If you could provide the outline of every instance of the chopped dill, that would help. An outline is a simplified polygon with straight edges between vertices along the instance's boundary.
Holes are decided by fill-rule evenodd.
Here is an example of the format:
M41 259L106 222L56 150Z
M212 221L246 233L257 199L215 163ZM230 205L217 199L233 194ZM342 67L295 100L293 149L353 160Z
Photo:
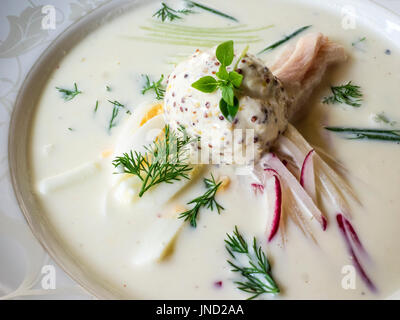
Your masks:
M188 173L193 169L187 162L187 145L193 141L181 130L182 136L171 130L168 125L164 127L163 135L158 137L153 143L145 147L146 152L142 153L135 151L131 151L120 156L114 159L113 163L114 167L120 170L119 173L125 173L135 175L141 180L142 184L138 197L142 197L145 192L154 186L161 183L172 183L184 179L189 179Z
M176 19L182 19L181 15L187 15L195 12L193 10L187 9L175 10L171 8L163 2L161 4L162 6L158 11L153 14L153 17L155 17L159 19L163 22L167 20L172 21Z
M281 291L272 276L269 262L261 247L257 247L257 242L255 236L253 239L253 244L250 248L246 241L239 232L236 225L232 235L227 234L226 245L226 249L231 257L237 262L235 263L227 259L228 264L232 267L231 271L239 273L244 279L244 281L234 281L238 289L252 295L247 299L249 300L256 298L262 294L268 293L271 294L276 294ZM244 260L238 259L238 255L245 256L248 265L244 266L240 262Z
M69 101L73 99L77 95L82 93L82 91L79 91L75 82L74 84L74 89L72 90L62 88L58 87L55 88L58 90L61 94L62 92L62 96L65 101Z
M165 90L164 86L163 86L162 82L164 79L164 75L161 75L160 79L156 82L155 81L151 81L148 75L142 75L145 79L145 83L143 87L141 92L143 95L147 92L153 89L157 100L161 100L164 98Z
M293 38L302 32L306 30L312 26L310 25L306 26L304 26L296 30L292 33L290 35L286 36L282 39L268 46L259 52L258 55L274 49L279 46Z
M96 102L94 110L95 114L97 112L99 104L99 102L97 99Z
M339 86L332 86L331 89L333 95L323 99L323 103L329 104L342 103L355 107L360 107L361 105L363 95L361 91L359 86L352 84L350 80L347 84Z
M111 87L107 85L106 87L106 91L110 92L111 91Z
M366 37L361 37L363 38L360 38L357 40L353 42L352 41L352 45L353 47L358 45L360 43L365 41L366 39Z
M196 7L212 13L220 16L231 20L236 22L240 22L235 17L231 16L220 11L209 7L202 4L194 1L186 0L186 2L189 8L191 8Z
M325 127L326 130L334 132L340 134L345 138L351 140L377 140L395 142L400 143L400 130L371 129L356 128L346 127Z
M112 128L116 126L116 119L119 113L119 111L120 109L125 107L124 105L119 102L115 100L114 101L108 100L113 106L112 114L109 122L109 126L108 128L110 132Z
M125 106L116 100L113 101L109 100L108 101L115 106L122 107L123 107Z
M210 179L204 179L204 181L207 191L202 195L189 202L188 204L196 204L193 208L184 212L179 215L179 218L184 218L185 221L189 220L191 226L195 228L197 225L197 219L200 209L203 207L209 208L213 211L215 207L219 215L221 210L225 209L215 200L215 196L218 189L222 182L217 183L214 178L212 174Z

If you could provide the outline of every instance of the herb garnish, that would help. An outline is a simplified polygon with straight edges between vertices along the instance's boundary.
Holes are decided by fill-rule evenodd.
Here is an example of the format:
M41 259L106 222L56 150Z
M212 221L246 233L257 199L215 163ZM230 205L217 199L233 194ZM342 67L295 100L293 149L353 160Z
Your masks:
M107 85L106 86L106 91L110 92L111 91L111 87Z
M307 25L309 26L305 26L298 29L289 35L267 47L262 50L258 53L258 55L276 48L277 47L288 41L297 35L311 27L311 25Z
M163 22L153 19L150 23L152 25L142 25L139 28L147 32L141 36L132 36L128 38L146 42L153 42L159 44L163 44L178 45L194 47L212 47L217 45L224 41L231 40L235 41L235 44L243 43L244 44L256 43L262 41L261 35L259 32L273 27L273 25L267 25L253 28L249 28L245 25L238 25L226 27L202 27L179 24L172 22ZM186 55L177 54L169 57L168 62L170 64L175 64L183 59Z
M355 140L364 140L362 139L371 140L378 140L396 142L400 142L400 130L395 130L373 129L362 129L358 128L338 127L325 127L325 129L330 131L339 133L344 135L346 139Z
M201 78L192 84L192 87L200 91L207 93L211 93L218 89L221 89L222 97L219 104L221 112L228 121L232 122L238 111L239 107L239 102L234 90L239 88L243 80L243 76L234 70L229 72L227 71L227 67L232 64L234 57L233 41L231 40L219 45L216 50L216 57L221 64L219 70L216 74L218 80L211 76L206 76Z
M189 220L191 226L195 228L197 225L197 218L201 207L205 207L210 209L213 211L215 207L219 215L221 209L224 210L224 208L215 200L215 196L218 189L222 182L217 183L211 173L211 178L203 180L207 189L207 191L202 195L189 202L188 204L196 204L193 208L184 212L180 214L179 218L184 218L185 221Z
M247 243L239 232L236 225L232 236L227 233L227 239L225 241L227 251L233 259L238 260L237 255L245 255L248 261L248 266L240 266L227 259L227 261L233 269L231 271L240 273L245 280L244 282L240 281L234 281L238 289L247 293L253 294L247 299L250 300L256 298L260 295L266 293L276 294L280 292L279 288L272 276L270 264L261 247L257 247L257 242L255 236L253 239L253 246L249 247Z
M373 118L375 122L381 122L387 124L389 124L391 126L395 125L398 122L390 120L385 114L386 113L382 112L378 114L375 114L374 118Z
M323 103L331 104L338 103L344 103L351 106L356 107L360 107L363 95L360 90L360 87L356 85L353 85L350 80L347 84L340 86L331 86L331 90L333 94L332 96L326 97L323 99Z
M170 130L168 124L164 129L163 135L159 137L151 144L145 147L145 154L131 150L130 153L125 153L121 156L116 158L113 162L114 167L122 169L122 173L128 173L136 176L143 182L138 197L142 197L144 193L152 187L163 182L168 183L172 183L181 179L189 179L188 173L193 169L187 162L187 147L192 141L182 129L178 129L183 133L182 137L175 132Z
M120 109L125 107L124 105L119 102L115 100L114 101L108 100L113 106L113 108L111 118L109 122L109 128L107 129L111 130L114 126L115 128L116 124L115 120L119 113L119 111Z
M96 102L94 110L95 114L97 112L99 104L99 102L97 99Z
M147 91L152 90L154 90L156 97L157 100L161 100L164 98L165 90L164 86L162 84L163 78L164 80L164 75L161 75L160 79L156 82L154 81L150 81L150 79L148 75L143 75L145 78L145 84L143 87L142 92L143 96Z
M161 9L160 9L155 13L152 15L158 18L163 22L167 20L172 21L176 19L181 19L183 18L179 15L181 14L186 15L191 13L195 13L193 11L189 9L175 10L171 8L163 2L161 3L162 7Z
M218 10L211 8L199 3L194 1L186 0L186 4L187 3L189 8L196 7L212 13L237 22L239 22L238 19L237 19L232 16L226 14Z
M62 93L62 96L65 101L69 101L73 99L77 95L82 93L82 91L79 91L75 82L74 84L74 89L72 90L56 87L57 90L61 93Z
M357 40L353 42L352 41L352 45L353 47L358 45L360 43L365 41L366 39L366 37L361 37L363 38L360 38Z

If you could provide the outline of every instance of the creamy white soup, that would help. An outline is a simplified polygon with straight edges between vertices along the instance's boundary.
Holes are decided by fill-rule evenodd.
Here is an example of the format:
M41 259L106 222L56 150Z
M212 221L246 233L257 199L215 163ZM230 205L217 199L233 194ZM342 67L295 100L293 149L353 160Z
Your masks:
M156 13L163 6L157 1L147 2L128 10L91 33L64 56L44 87L33 122L30 154L32 181L45 215L64 244L78 262L123 297L145 299L370 299L391 297L400 288L400 196L400 150L396 128L400 128L398 47L360 22L354 29L343 29L341 12L328 11L296 1L260 0L207 1L201 3L220 12L215 13L197 6L186 8L183 1L170 1L166 4L173 10ZM233 128L254 130L255 136L240 143L255 146L254 167L263 164L261 175L238 164L170 164L170 170L182 170L178 181L164 177L157 183L144 182L145 172L153 163L135 167L131 160L146 159L146 145L164 144L166 123L176 139L193 151L201 140L216 154L210 141L216 137L222 142ZM192 84L206 75L222 82L220 45L232 39L235 56L229 60L231 49L227 44L222 56L228 60L225 73L236 72L216 88L195 88ZM292 148L313 145L313 168L302 153L291 153L304 163L292 170L290 158L280 156L285 146ZM271 269L249 274L240 269L262 260L264 254ZM238 252L227 236L247 243L248 255ZM371 131L338 132L338 128L363 128ZM185 143L181 129L198 142ZM259 52L289 35L286 41L261 53ZM302 66L309 52L314 50L310 65ZM259 258L252 250L254 236L256 241ZM141 181L134 170L142 170Z

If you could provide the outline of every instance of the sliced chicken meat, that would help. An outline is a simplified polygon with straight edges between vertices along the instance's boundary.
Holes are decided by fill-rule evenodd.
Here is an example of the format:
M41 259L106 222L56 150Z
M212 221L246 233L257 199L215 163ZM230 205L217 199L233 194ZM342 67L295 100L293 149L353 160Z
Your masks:
M299 116L298 112L311 96L311 94L321 81L328 67L334 64L343 62L347 59L344 48L340 45L330 40L321 33L310 33L300 38L296 44L285 47L282 53L274 64L270 68L276 77L279 78L291 96L293 100L289 109L289 119L292 120Z

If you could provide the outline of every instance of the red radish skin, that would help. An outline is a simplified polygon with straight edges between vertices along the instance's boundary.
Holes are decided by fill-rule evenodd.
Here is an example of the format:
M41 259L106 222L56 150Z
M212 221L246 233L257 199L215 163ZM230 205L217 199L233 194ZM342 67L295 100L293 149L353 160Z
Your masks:
M327 229L327 224L328 224L327 220L323 215L322 217L322 227L324 231Z
M269 153L261 160L264 165L265 171L269 171L276 172L278 176L286 182L292 191L294 196L297 198L297 201L301 201L302 205L306 208L309 214L319 222L323 230L325 231L327 226L327 221L319 209L315 204L313 200L304 189L300 184L296 177L286 168L275 154Z
M377 292L377 289L369 277L366 273L359 260L355 253L351 242L347 233L347 230L345 226L345 222L347 219L343 217L344 216L340 213L336 215L338 226L345 241L346 245L347 248L352 258L353 264L356 269L360 275L361 278L369 289L373 292Z
M314 148L308 152L308 153L305 158L302 165L300 176L300 183L302 187L303 187L313 200L314 201L316 201L317 195L316 196L315 178L314 163L313 159L315 154Z
M259 193L262 194L264 193L264 186L261 184L256 183L252 183L251 185L256 195L257 194Z
M267 187L268 185L267 179L273 179L273 190L267 190L269 196L273 194L275 195L275 197L272 210L273 214L271 225L268 237L268 243L272 240L276 234L279 228L280 221L282 209L282 191L278 173L274 169L266 168L264 170L265 176L263 180ZM256 194L259 192L264 194L265 186L257 183L252 183L251 185Z
M282 205L282 191L280 182L279 178L275 175L273 176L275 188L275 200L274 213L272 221L271 229L268 238L268 242L269 242L273 239L277 232L278 231L280 222Z
M265 168L264 171L270 173L270 174L279 176L278 172L274 169L270 168Z
M350 222L347 218L343 217L344 222L346 230L350 233L351 239L353 240L357 247L362 253L366 254L366 252L355 230Z
M305 178L305 173L308 164L311 158L311 156L314 152L314 149L313 149L309 151L304 160L302 165L300 177L300 183L304 188Z

